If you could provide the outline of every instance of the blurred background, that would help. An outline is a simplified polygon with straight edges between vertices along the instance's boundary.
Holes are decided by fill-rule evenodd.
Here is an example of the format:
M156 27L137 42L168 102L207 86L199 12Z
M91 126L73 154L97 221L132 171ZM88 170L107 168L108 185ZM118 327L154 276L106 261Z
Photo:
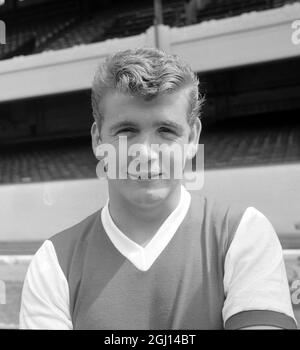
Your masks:
M17 328L22 284L31 257L46 238L78 222L101 207L107 198L106 182L96 178L95 168L97 163L91 150L90 129L93 121L90 100L90 86L96 67L108 54L124 49L145 46L153 46L178 55L189 63L200 79L199 91L207 96L202 118L203 129L199 143L204 144L205 168L205 180L203 192L208 195L255 207L264 213L274 226L283 248L295 314L300 323L300 285L300 211L300 36L297 32L300 22L300 1L282 0L145 0L141 1L101 0L0 0L1 38L5 29L5 43L0 43L0 281L0 328Z

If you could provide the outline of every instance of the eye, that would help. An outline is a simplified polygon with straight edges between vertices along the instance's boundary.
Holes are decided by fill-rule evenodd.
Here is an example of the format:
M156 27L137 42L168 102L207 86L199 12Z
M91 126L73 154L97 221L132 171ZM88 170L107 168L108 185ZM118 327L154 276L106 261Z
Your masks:
M123 128L117 131L116 134L117 135L127 133L125 134L132 133L133 133L137 131L137 130L133 128L127 127L128 128Z
M160 127L159 130L160 133L166 134L177 135L177 133L173 130L167 127Z

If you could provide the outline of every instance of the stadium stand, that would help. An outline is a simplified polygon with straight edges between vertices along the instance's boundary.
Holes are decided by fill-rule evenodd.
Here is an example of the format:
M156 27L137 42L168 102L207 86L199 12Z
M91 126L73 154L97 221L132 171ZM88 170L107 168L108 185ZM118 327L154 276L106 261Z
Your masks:
M16 56L23 55L27 55L43 51L50 43L53 40L73 24L75 23L76 19L71 16L66 16L61 18L57 17L43 22L43 24L36 24L32 27L26 26L26 29L22 29L18 31L14 31L12 34L8 34L7 45L4 45L2 50L1 59L7 59Z
M78 22L74 25L69 27L54 40L50 43L48 42L46 46L46 50L58 50L71 47L77 45L88 44L92 42L97 41L96 39L103 36L106 29L111 24L111 20L108 20L103 17L103 14L99 13L101 14L97 14L90 19L84 21Z
M98 8L94 10L89 10L83 15L79 1L70 0L62 2L51 2L44 4L44 8L40 6L18 10L14 13L2 13L1 17L6 21L8 30L7 39L8 45L0 45L0 60L20 55L28 55L49 50L58 50L78 45L135 35L143 32L153 24L153 2L133 2L129 9L120 2L116 9ZM240 0L215 0L211 1L200 1L196 7L196 22L235 16L252 11L259 11L282 6L286 4L295 2L298 0L252 0L247 2ZM173 27L180 27L189 24L187 13L187 0L163 0L163 23Z
M5 21L7 30L7 45L0 45L0 59L6 59L21 55L29 55L33 53L42 51L49 43L64 32L68 28L75 23L78 17L76 7L70 6L70 0L59 4L47 3L43 7L33 8L5 13L1 13L1 17Z
M148 8L142 8L138 10L131 11L117 14L110 28L106 32L101 39L104 40L117 37L119 38L132 35L135 35L143 32L153 24L153 19L154 13L153 6L149 6ZM171 26L181 26L185 25L184 1L173 1L166 4L163 8L163 18L164 24Z
M213 1L205 1L205 6L198 10L197 15L197 21L200 22L204 20L217 19L226 17L230 17L239 15L243 13L254 11L262 11L267 9L279 7L285 4L295 2L292 0L288 1L282 0L252 0L248 1L234 0L215 0Z

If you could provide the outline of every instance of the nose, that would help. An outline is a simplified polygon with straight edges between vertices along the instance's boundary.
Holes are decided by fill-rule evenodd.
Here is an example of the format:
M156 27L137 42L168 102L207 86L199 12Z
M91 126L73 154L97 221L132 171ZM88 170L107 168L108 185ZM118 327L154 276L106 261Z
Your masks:
M150 170L151 173L154 173L159 172L159 155L156 149L155 144L152 140L151 137L146 137L146 136L142 139L140 139L134 148L134 152L132 152L131 156L135 157L134 158L133 162L142 173L144 172L148 172Z
M155 150L154 144L150 142L148 141L150 140L147 140L141 143L139 149L141 162L145 163L148 162L152 162L159 159L157 152Z
M153 135L150 134L152 133L148 133L144 132L146 133L141 134L139 138L137 139L135 144L133 148L134 152L132 152L137 154L135 155L139 155L139 158L141 162L146 162L153 161L159 158L155 145L155 141Z

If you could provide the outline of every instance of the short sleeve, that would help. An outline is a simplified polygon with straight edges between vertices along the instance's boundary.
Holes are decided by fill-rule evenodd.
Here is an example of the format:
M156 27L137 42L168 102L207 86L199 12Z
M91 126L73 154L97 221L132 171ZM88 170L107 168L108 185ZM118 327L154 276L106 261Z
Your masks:
M51 241L46 240L36 253L28 268L23 287L19 320L19 329L73 329L69 309L69 290L67 281L57 259L54 247Z
M222 312L225 329L235 329L253 326L272 326L287 329L293 329L297 328L297 324L293 312L285 266L283 256L282 248L276 233L272 225L269 221L263 214L253 207L249 207L245 211L238 226L233 239L226 254L224 266L224 281L225 300Z

